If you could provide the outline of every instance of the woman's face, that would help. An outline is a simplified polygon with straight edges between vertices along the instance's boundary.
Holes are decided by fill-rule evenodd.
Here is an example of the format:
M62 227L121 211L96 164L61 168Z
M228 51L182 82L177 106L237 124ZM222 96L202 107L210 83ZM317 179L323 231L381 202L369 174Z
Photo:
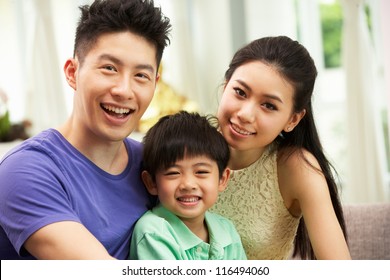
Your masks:
M231 78L226 85L220 103L217 116L218 115L222 132L227 141L232 148L240 151L259 150L261 151L277 137L281 131L291 131L299 121L296 123L297 114L293 114L293 103L294 89L292 85L281 76L274 68L259 61L255 61L244 64L236 69Z

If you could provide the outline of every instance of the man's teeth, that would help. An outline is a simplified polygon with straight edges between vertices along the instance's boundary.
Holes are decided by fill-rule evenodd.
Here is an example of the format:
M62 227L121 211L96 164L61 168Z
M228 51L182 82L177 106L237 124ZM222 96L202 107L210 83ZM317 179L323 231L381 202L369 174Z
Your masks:
M115 107L107 105L102 106L107 110L113 112L117 114L128 114L130 111L130 109L120 108Z
M182 202L195 202L199 200L199 197L193 197L185 198L179 197L178 200Z
M235 131L241 134L246 135L250 135L254 133L244 130L243 130L239 128L233 124L232 126Z

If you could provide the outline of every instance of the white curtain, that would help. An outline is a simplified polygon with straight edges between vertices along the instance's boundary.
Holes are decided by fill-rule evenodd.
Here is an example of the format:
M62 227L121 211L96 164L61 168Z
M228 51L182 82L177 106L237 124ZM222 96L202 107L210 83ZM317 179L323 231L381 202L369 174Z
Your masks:
M271 36L285 35L297 40L297 24L295 10L295 1L287 0L242 0L245 4L245 18L247 29L248 38L250 41L262 37Z
M369 32L364 9L365 0L341 0L344 16L344 23L342 53L344 66L346 74L348 125L348 179L346 189L350 202L370 202L389 201L388 192L386 184L385 156L383 131L381 125L379 105L380 96L378 75L379 71L376 54Z
M215 113L215 109L218 101L218 90L223 78L223 74L226 69L233 52L230 28L230 20L229 16L230 10L229 0L190 0L186 1L180 0L155 0L155 4L161 5L163 13L169 17L173 26L171 34L171 44L166 50L163 57L163 74L164 80L170 84L178 93L187 97L198 104L199 110L205 113Z
M389 30L390 22L390 1L386 0L381 0L379 6L380 27L381 41L382 50L383 58L383 68L385 84L384 86L387 98L387 107L388 121L388 125L389 139L390 137L390 34Z
M25 102L24 95L22 94L24 87L23 79L25 70L23 62L24 60L24 56L21 52L23 44L20 39L20 33L18 28L23 20L23 17L18 15L19 10L16 2L0 0L0 59L3 67L0 67L0 86L8 97L8 107L10 111L10 117L13 122L20 122L25 116L24 112Z
M51 9L51 0L33 0L31 3L29 14L31 22L27 22L31 30L25 34L32 34L27 43L28 58L27 63L26 105L26 118L32 121L33 127L32 133L35 134L44 129L57 126L63 123L67 116L66 102L64 97L63 88L61 77L62 72L62 68L59 63L59 58L57 52Z

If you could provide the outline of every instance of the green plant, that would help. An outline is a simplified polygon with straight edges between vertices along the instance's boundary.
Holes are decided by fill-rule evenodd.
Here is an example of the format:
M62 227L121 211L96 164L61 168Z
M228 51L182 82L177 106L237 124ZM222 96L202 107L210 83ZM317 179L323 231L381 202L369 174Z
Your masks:
M9 115L9 111L7 110L4 115L0 117L0 142L4 141L6 138L10 130L11 126Z
M342 9L339 1L335 1L334 3L330 4L320 4L320 8L321 22L323 41L324 55L325 67L328 68L339 67L341 64L341 44L342 32L343 18Z

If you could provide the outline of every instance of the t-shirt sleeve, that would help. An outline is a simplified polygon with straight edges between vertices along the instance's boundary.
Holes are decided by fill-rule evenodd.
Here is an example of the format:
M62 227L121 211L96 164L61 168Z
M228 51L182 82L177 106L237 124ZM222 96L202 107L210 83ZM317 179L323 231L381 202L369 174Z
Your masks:
M33 151L23 151L7 157L2 162L0 168L0 177L2 181L0 189L0 211L1 215L0 220L1 225L17 252L22 253L21 249L25 241L32 233L45 226L52 223L66 220L80 222L76 214L70 206L71 202L64 187L64 180L66 180L60 168L53 162L49 156Z
M143 217L141 217L138 221L135 226L131 241L129 259L138 260L179 260L183 259L180 246L175 237L175 234L170 226L165 220L155 216L148 211Z
M179 246L175 242L171 237L164 235L153 233L145 233L142 237L138 242L133 244L136 246L131 246L130 255L130 259L143 260L178 260L182 259Z

